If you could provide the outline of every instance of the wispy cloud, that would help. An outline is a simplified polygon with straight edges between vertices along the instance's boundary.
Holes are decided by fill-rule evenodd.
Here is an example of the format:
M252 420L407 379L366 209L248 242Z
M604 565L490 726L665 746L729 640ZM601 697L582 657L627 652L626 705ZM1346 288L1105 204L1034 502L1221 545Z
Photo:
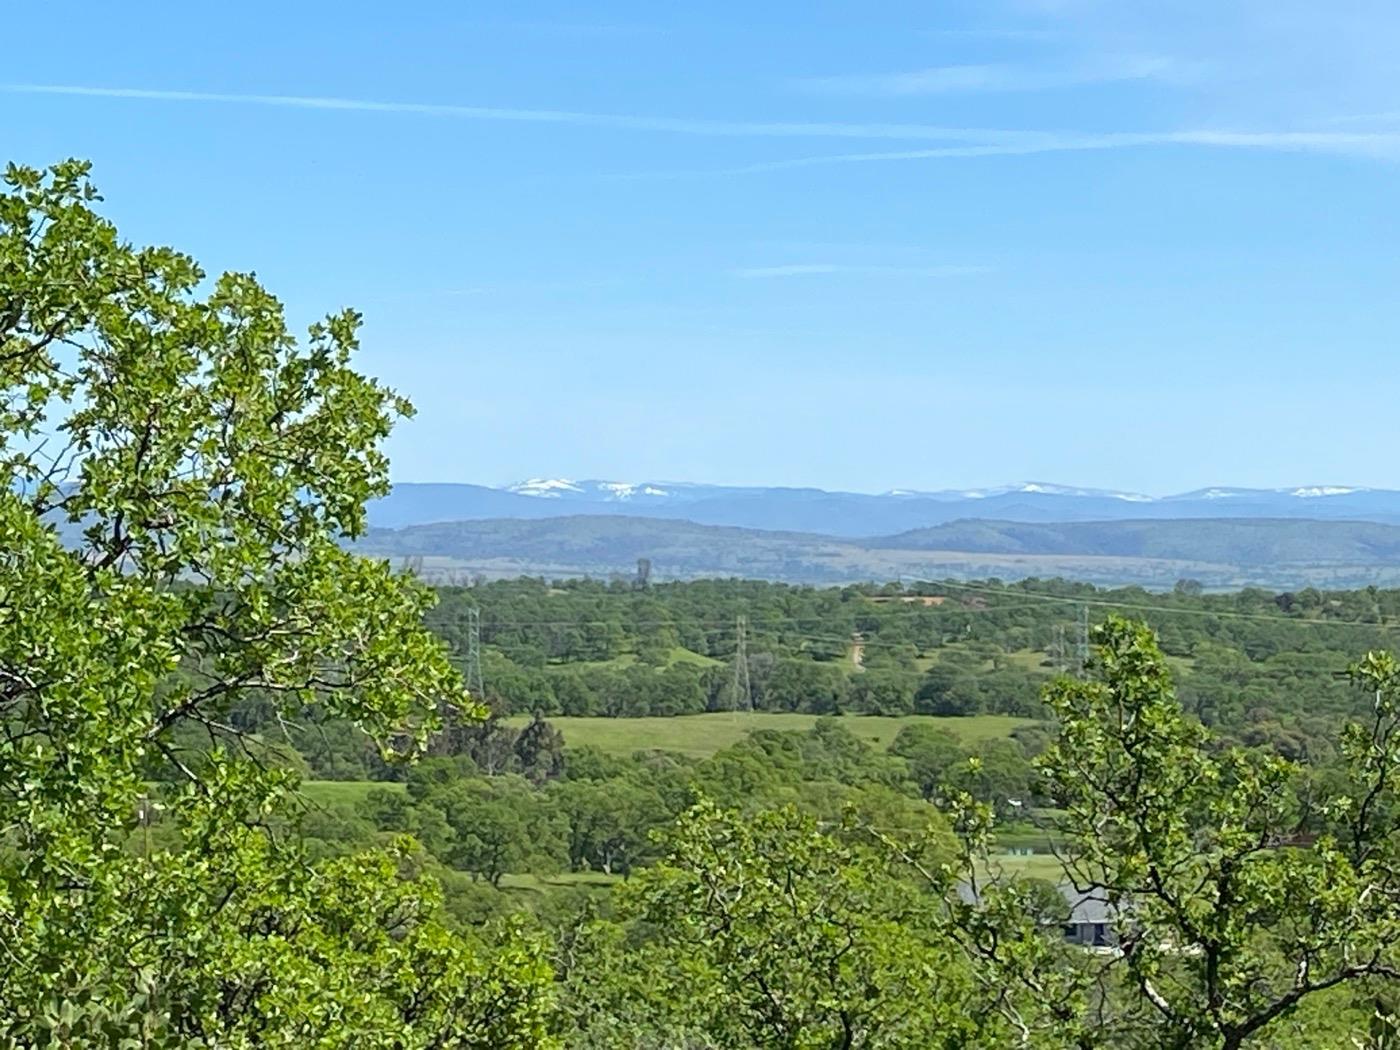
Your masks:
M570 125L703 136L738 137L830 137L834 138L992 142L1012 136L1035 140L1039 133L973 128L952 128L926 124L732 121L599 113L565 110L491 107L396 101L381 101L340 97L224 93L121 87L100 87L72 85L0 84L0 92L25 94L176 103L222 104L311 110L401 114L483 121Z
M947 159L1180 146L1282 152L1304 152L1359 156L1388 160L1400 160L1400 133L1266 132L1197 130L1173 132L1047 135L1036 142L1021 141L912 150L818 155L723 168L634 174L625 178L705 177L719 175L744 175L809 167Z
M802 263L737 269L732 272L734 276L744 279L766 279L836 274L875 275L938 278L974 275L990 272L990 267L970 265L951 265L924 267L838 264L834 263Z
M1400 157L1400 132L1357 132L1273 131L1193 130L1137 137L1175 144L1302 152L1349 153L1392 159Z
M948 145L911 150L814 155L719 169L646 173L622 177L676 177L744 174L815 166L1152 147L1185 146L1344 154L1400 160L1400 131L1265 131L1201 130L1095 133L952 127L925 124L756 121L729 121L560 110L470 106L434 103L380 101L340 97L221 93L135 88L68 85L0 84L0 92L25 94L193 104L223 104L307 110L402 114L452 119L564 125L701 136L772 138L827 138L942 142Z
M906 72L848 75L808 78L797 81L798 88L812 93L874 97L893 97L944 94L1004 92L1034 92L1095 84L1153 80L1181 80L1186 72L1172 59L1154 56L1113 56L1068 65L984 64L947 65Z

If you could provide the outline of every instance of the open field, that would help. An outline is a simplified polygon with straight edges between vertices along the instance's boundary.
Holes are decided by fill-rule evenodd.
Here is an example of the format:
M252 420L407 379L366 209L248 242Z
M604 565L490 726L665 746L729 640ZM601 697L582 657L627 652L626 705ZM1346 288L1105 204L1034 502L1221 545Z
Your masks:
M703 667L718 665L721 661L683 647L677 646L670 649L664 662L664 666L668 667L679 664ZM578 661L569 662L567 666L586 669L622 670L635 665L639 662L635 652L623 652L608 660Z
M999 874L1018 875L1055 882L1062 881L1065 877L1060 861L1049 853L1023 854L995 853L990 856L986 874L994 876Z
M800 731L811 729L818 715L771 712L719 712L669 717L613 718L550 717L549 722L562 731L567 747L593 746L605 752L628 754L638 750L666 750L703 758L735 743L756 729ZM967 743L1008 735L1015 727L1029 723L1026 719L995 715L963 717L846 715L839 718L840 725L879 749L885 749L905 725L925 721L949 729ZM506 720L512 725L524 725L529 719L521 715Z
M672 648L666 665L685 664L700 667L716 666L724 662L714 658L691 650L684 647L677 646Z
M1016 667L1025 671L1049 674L1054 670L1044 665L1048 655L1043 651L1038 649L1023 649L1004 654L1006 661Z
M621 876L607 874L600 871L564 872L546 875L527 873L514 873L502 875L500 889L525 893L547 893L552 890L567 888L584 888L592 890L605 890L621 880Z

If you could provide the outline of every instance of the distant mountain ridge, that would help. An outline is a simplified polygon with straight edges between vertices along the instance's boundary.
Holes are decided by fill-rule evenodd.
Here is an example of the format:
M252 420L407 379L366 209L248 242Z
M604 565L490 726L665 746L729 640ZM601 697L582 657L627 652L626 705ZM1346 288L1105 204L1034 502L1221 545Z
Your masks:
M649 559L657 579L741 576L799 583L830 584L867 580L1059 576L1101 584L1165 588L1186 577L1218 590L1257 586L1289 590L1309 586L1340 588L1400 583L1400 524L1300 519L1165 519L1056 523L962 520L888 536L858 539L809 532L761 530L630 515L585 515L448 522L370 531L356 546L369 555L422 561L428 575L557 576L632 574L639 558Z
M444 522L510 518L534 520L565 516L625 514L638 517L684 520L706 525L815 533L847 538L878 537L970 519L1033 523L1240 518L1345 520L1400 524L1400 491L1336 485L1306 485L1277 489L1214 487L1164 497L1036 482L969 490L918 491L898 489L877 495L806 488L730 486L659 481L623 482L592 479L535 478L505 487L447 483L400 483L388 496L368 506L371 526L393 528Z

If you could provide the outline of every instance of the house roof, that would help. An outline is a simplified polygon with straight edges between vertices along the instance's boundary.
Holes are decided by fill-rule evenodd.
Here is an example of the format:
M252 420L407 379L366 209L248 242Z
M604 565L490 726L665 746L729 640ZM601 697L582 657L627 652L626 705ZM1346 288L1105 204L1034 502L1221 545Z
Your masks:
M1055 886L1069 907L1068 917L1064 920L1068 924L1112 924L1123 909L1115 906L1109 901L1106 888L1094 886L1082 891L1069 883L1060 883ZM970 883L960 883L958 887L959 896L968 903L977 903L978 895Z
M1082 893L1070 884L1061 884L1057 888L1070 906L1070 914L1067 922L1075 925L1090 924L1111 924L1117 917L1121 909L1114 906L1107 898L1104 890L1097 886Z

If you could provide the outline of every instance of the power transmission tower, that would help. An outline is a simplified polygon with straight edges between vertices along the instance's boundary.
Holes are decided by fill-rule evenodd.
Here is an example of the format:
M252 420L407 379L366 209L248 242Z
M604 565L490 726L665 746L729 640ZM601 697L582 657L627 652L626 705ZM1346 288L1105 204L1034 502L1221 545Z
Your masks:
M484 695L484 684L480 656L480 610L476 606L467 609L467 651L464 675L469 693L479 701Z
M1056 624L1054 636L1051 648L1051 662L1057 671L1063 673L1066 669L1066 642L1063 624Z
M743 709L752 712L752 693L747 648L747 617L741 614L736 621L736 645L734 669L734 710Z
M1089 659L1089 626L1088 607L1086 605L1081 607L1080 633L1078 651L1078 667L1076 673L1082 675L1087 670Z

